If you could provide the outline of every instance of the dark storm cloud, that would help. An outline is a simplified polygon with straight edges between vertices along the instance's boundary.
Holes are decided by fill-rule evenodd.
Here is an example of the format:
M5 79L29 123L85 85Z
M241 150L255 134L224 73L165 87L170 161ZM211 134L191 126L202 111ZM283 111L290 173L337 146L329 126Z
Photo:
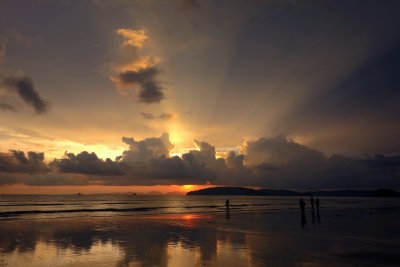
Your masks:
M265 138L261 138L257 140L247 142L245 149L245 163L252 166L264 163L267 163L280 165L295 162L298 164L313 164L322 162L324 159L323 153L299 144L289 140L284 136L275 136L277 137Z
M47 112L50 106L48 102L42 99L42 98L36 90L32 81L28 76L24 76L22 77L9 77L4 80L4 84L10 88L16 91L19 97L27 104L33 107L36 113L40 114Z
M125 87L139 87L138 98L139 96L139 102L145 103L147 104L158 103L165 98L162 86L155 80L156 76L159 72L156 67L151 67L147 68L143 68L136 71L132 70L125 71L118 74L114 79L120 86Z
M140 102L148 104L157 103L161 102L165 97L162 86L157 83L159 82L153 81L149 81L141 85L142 88L139 92L139 100Z
M96 154L84 151L76 155L72 153L66 153L64 158L60 159L56 159L52 162L51 162L50 166L57 168L60 172L65 173L78 173L94 175L121 175L124 173L120 165L108 158L105 160L98 158Z
M120 73L117 75L118 81L122 83L122 85L126 86L135 85L141 85L153 80L154 78L159 72L155 67L150 67L148 68L143 68L136 71L132 70L130 70Z
M16 108L14 106L7 103L0 103L0 110L6 111L10 111L15 112L16 110Z
M243 148L243 155L230 151L225 159L216 157L216 148L207 142L194 140L197 149L188 151L181 156L168 157L173 147L169 140L168 134L164 134L160 137L153 137L137 141L133 138L123 137L122 141L128 145L128 149L114 160L108 159L104 160L99 158L95 153L83 152L76 155L72 153L66 153L63 158L55 159L47 165L44 161L44 154L40 153L15 151L0 154L0 184L13 183L23 183L31 185L75 185L79 184L128 185L207 184L237 186L257 186L269 188L287 188L307 190L312 189L368 189L382 187L400 188L400 155L395 156L377 155L365 155L359 158L340 155L327 156L318 151L297 143L283 136L273 137L247 141Z
M399 173L400 169L400 156L365 156L362 158L348 157L341 155L333 155L328 157L318 151L296 143L282 136L270 138L261 138L257 140L247 142L244 151L245 161L253 171L253 175L250 179L250 184L254 183L263 186L278 188L298 188L303 189L332 188L370 188L386 186L398 188L400 185ZM238 181L239 184L244 181Z
M12 150L8 153L0 152L0 172L7 173L27 173L31 174L42 173L49 171L48 167L44 161L44 153L39 153L30 151L26 155L24 151Z

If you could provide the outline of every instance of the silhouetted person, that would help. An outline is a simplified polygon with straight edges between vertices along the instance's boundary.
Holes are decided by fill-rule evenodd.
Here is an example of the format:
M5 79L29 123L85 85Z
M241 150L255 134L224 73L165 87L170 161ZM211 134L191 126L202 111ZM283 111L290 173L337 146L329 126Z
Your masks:
M227 211L229 209L230 201L229 199L226 199L225 204Z
M310 201L312 210L314 210L314 199L312 195Z
M319 210L320 203L319 199L316 199L315 204L316 204L317 212L317 216L319 219L320 215Z
M230 217L229 211L230 201L229 199L226 199L225 203L226 209L226 219L229 219Z

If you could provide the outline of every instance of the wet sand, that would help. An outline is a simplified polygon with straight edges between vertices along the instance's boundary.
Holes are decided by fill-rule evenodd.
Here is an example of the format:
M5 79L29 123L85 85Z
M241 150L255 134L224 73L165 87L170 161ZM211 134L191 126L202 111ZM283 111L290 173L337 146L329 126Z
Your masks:
M305 222L300 210L239 213L232 209L229 213L154 215L106 217L42 219L4 219L0 221L0 266L325 266L400 266L400 223L399 208L382 208L380 209L337 209L321 210L319 219L315 211L313 218L311 210L305 210Z

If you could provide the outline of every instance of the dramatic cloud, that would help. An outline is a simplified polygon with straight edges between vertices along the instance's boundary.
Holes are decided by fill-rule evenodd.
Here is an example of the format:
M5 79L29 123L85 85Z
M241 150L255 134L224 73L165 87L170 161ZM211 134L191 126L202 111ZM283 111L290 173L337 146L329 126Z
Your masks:
M165 98L164 89L156 77L159 73L158 65L159 61L158 59L139 55L139 51L143 46L148 37L144 29L135 30L129 29L118 29L116 32L124 37L125 41L121 44L128 49L133 50L134 58L133 57L129 63L119 64L115 67L114 73L110 78L118 87L121 90L126 93L126 89L132 89L136 92L139 102L147 104L159 103Z
M280 165L295 163L296 164L308 164L312 165L316 163L321 163L324 159L324 155L318 151L296 143L288 139L284 136L276 136L278 137L266 138L261 138L255 141L250 141L245 144L244 151L246 156L245 161L247 165L256 165L266 163Z
M131 88L139 87L138 93L139 101L148 104L154 103L158 103L166 97L163 92L163 88L155 81L155 77L159 71L154 67L149 67L136 70L130 70L117 74L117 76L112 79L121 87L126 88L133 87Z
M4 80L4 84L12 90L15 90L19 97L27 104L34 108L35 112L39 114L47 112L50 106L48 102L42 99L42 98L36 90L32 81L29 77L25 76L19 77L9 77Z
M255 183L261 186L280 188L300 188L305 189L332 188L370 188L383 186L396 188L400 186L400 156L385 156L381 155L371 156L365 156L361 158L348 157L341 155L333 155L328 157L318 151L296 143L282 136L270 138L261 138L257 140L246 142L244 149L244 160L249 167L253 170L253 174L250 178L249 184ZM236 181L240 184L244 181Z
M9 173L30 173L28 174L44 173L49 170L47 166L44 161L44 153L31 152L31 151L26 154L23 151L12 150L8 153L0 152L0 172Z
M368 189L382 187L400 188L400 156L368 155L358 158L339 155L326 156L318 151L292 141L283 136L264 138L248 141L243 145L243 154L238 154L232 151L227 154L226 158L217 158L215 147L206 142L194 140L195 148L179 156L169 157L170 152L174 147L170 141L168 134L164 133L159 137L148 138L138 141L133 138L123 137L122 141L129 146L117 159L100 159L95 153L83 152L76 155L72 153L66 153L63 158L54 160L47 164L44 161L44 154L31 152L26 155L20 151L12 151L0 154L0 184L20 182L31 185L95 184L99 185L134 185L207 184L237 186L257 186L269 188L287 188L308 190L313 189Z
M123 137L122 140L125 144L129 145L129 150L124 151L120 161L136 162L134 161L147 161L151 159L157 158L161 156L168 156L170 150L174 147L172 143L170 143L169 136L166 132L161 137L157 138L147 138L141 141L136 141L132 138Z
M0 103L0 110L6 111L10 111L15 112L16 110L16 108L14 106L7 103Z
M66 173L78 173L96 175L119 175L124 174L118 163L115 162L108 158L105 160L99 159L95 153L89 153L84 151L76 155L72 153L66 153L65 158L59 159L55 159L50 165L57 168L60 171Z

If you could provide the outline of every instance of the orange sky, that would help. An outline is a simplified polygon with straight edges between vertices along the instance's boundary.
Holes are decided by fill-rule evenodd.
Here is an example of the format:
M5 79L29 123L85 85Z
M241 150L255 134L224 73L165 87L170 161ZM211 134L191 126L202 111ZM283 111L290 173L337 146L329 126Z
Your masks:
M103 186L99 185L81 186L32 186L21 184L17 184L15 185L6 185L0 186L0 194L75 194L80 193L85 194L108 193L126 193L149 194L157 194L157 192L164 194L183 195L190 191L202 189L203 188L212 187L212 185L185 185L181 186L175 185L171 185L163 186L165 185L147 186Z

